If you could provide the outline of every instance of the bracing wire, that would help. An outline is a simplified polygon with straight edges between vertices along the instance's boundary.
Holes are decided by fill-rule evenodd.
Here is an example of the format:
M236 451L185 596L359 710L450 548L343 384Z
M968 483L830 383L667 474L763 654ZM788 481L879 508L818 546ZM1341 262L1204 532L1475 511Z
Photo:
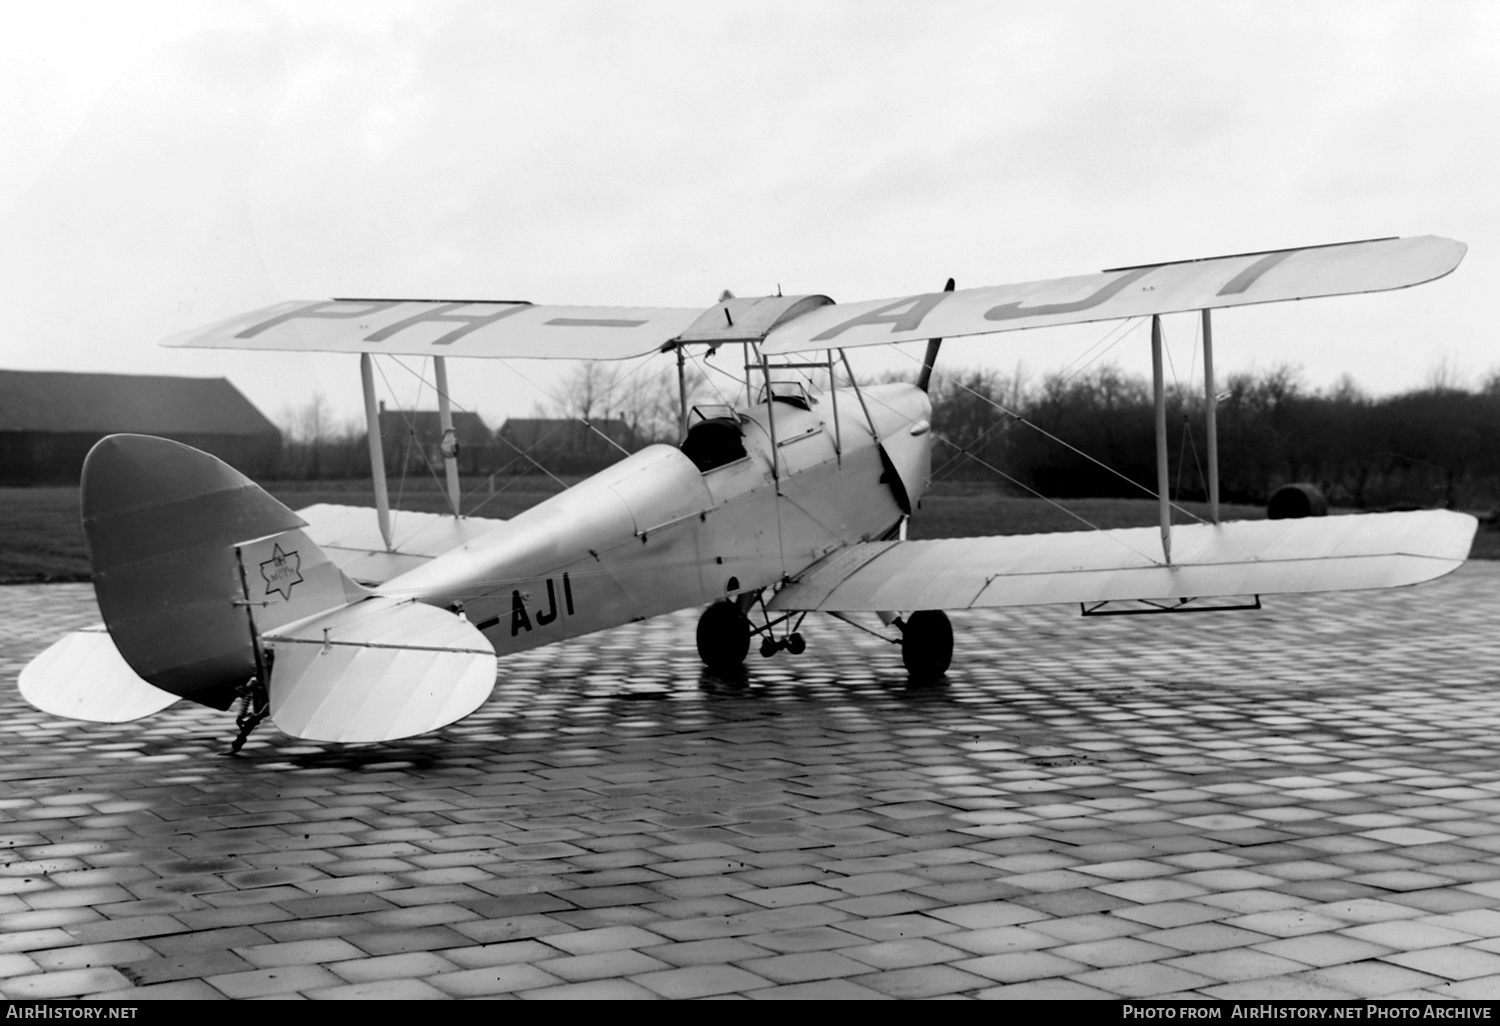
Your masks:
M1157 497L1154 491L1043 428L1016 412L1009 409L988 396L969 387L961 381L957 381L958 387L993 407L1022 425L1026 426L1127 483L1133 488L1153 498ZM1207 523L1201 517L1175 503L1168 503L1172 508L1201 523ZM892 348L915 361L916 357L892 344Z
M1075 359L1063 368L1059 375L1065 383L1070 382L1111 351L1117 345L1145 323L1145 319L1137 317L1119 323ZM1071 374L1067 372L1085 356L1117 332L1119 333L1106 348L1091 358Z
M972 453L965 451L963 454L1020 488L1045 501L1091 529L1102 532L1117 543L1139 557L1157 565L1166 565L1161 560L1142 552L1127 542L1050 497L1046 496ZM956 445L944 436L937 435L950 445Z

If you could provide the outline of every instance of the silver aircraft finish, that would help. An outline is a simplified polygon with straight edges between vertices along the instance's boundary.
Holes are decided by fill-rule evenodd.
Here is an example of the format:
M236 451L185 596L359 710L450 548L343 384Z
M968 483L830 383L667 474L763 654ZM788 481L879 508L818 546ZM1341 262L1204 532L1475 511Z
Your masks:
M948 610L1068 602L1096 614L1111 602L1155 612L1256 607L1266 594L1410 586L1448 573L1466 558L1478 522L1448 510L1226 523L1218 514L1211 310L1400 289L1446 277L1464 257L1463 243L1426 236L1359 241L1128 267L1060 279L936 292L840 305L823 295L724 297L707 309L535 305L516 301L351 298L288 302L231 318L168 343L195 347L340 352L359 355L376 510L324 505L293 512L218 458L166 439L116 434L98 442L85 462L81 502L95 588L106 629L70 632L23 669L18 686L30 703L55 714L115 723L148 715L181 698L224 710L241 702L239 745L266 715L285 733L316 740L376 742L432 731L474 712L505 679L505 655L698 604L697 651L711 669L736 673L756 637L763 656L802 652L805 614L879 615L914 679L940 678L954 653ZM904 525L928 488L933 440L927 390L942 338L1132 317L1152 318L1158 528L906 541ZM508 521L462 516L455 456L444 448L451 516L391 512L372 372L377 355L408 354L431 357L440 423L451 429L448 357L596 359L674 353L681 386L689 351L709 353L743 351L748 404L754 370L764 379L758 403L681 411L681 446L653 445ZM1173 527L1160 315L1191 310L1201 315L1209 521ZM917 382L814 392L777 374L825 371L831 383L845 348L922 340L928 345Z
M691 606L760 593L847 544L894 537L904 513L900 495L915 505L928 485L932 441L929 397L913 385L897 383L864 388L863 398L882 437L910 440L885 447L900 479L895 488L853 390L778 399L690 426L688 450L695 434L737 432L745 454L703 471L677 446L652 445L506 522L506 526L386 583L379 591L435 605L461 607L499 656Z

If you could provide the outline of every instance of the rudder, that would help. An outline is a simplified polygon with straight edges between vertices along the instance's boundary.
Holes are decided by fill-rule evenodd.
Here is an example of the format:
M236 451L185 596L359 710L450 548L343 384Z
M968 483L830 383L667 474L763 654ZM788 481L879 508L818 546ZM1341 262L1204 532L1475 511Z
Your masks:
M90 452L83 467L82 516L89 547L96 597L115 646L134 672L158 688L210 707L227 709L245 680L257 672L258 632L362 598L368 593L344 576L302 532L303 520L227 463L189 446L159 437L121 434L104 437Z

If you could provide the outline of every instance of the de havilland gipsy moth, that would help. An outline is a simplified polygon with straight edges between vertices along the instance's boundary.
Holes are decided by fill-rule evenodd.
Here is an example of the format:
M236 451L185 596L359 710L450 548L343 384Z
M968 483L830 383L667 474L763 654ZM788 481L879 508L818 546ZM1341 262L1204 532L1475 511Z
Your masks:
M708 309L560 306L516 302L356 299L286 302L167 340L169 346L351 353L361 362L377 509L323 505L292 511L221 460L172 440L119 434L98 442L84 465L81 506L102 626L65 635L22 670L19 690L35 707L62 716L117 723L149 715L182 698L221 710L243 703L236 749L264 715L294 737L340 742L380 742L438 729L475 711L505 679L507 655L688 607L705 606L695 637L703 661L719 671L739 666L757 635L763 654L803 651L803 616L879 614L913 677L934 678L947 671L954 641L946 611L1033 604L1138 602L1159 610L1242 606L1267 594L1397 587L1435 579L1464 562L1477 526L1474 518L1445 509L1223 523L1218 519L1211 311L1219 308L1400 289L1448 275L1465 255L1463 243L1423 235L1130 267L1066 278L837 305L822 294L723 299ZM1152 317L1160 528L907 541L905 527L929 484L933 438L928 384L941 339L1077 323ZM375 404L371 358L385 353L431 357L445 428L451 427L446 361L453 358L612 360L667 352L682 360L727 346L744 349L748 404L688 406L684 387L679 445L653 444L508 520L459 515L456 461L446 458L451 514L390 514ZM1211 519L1174 527L1169 509L1160 315L1202 312ZM927 341L916 381L832 388L850 348ZM827 370L828 390L777 378L784 367Z

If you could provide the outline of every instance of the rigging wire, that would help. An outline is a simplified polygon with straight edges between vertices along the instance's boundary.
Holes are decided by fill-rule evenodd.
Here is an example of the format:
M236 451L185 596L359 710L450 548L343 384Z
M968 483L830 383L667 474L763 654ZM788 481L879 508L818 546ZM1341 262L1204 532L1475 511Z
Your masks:
M565 489L570 486L568 484L531 456L529 450L524 450L496 433L495 438L518 453L517 460L524 459ZM393 355L391 359L404 370L425 383L425 377ZM470 509L470 516L506 489L505 488L491 494ZM535 449L559 430L560 426L549 431L533 442L529 449ZM449 395L449 402L463 413L475 413ZM469 492L470 498L477 491L477 487ZM517 462L513 460L508 466Z
M1070 382L1111 351L1117 345L1145 323L1145 318L1135 317L1119 323L1059 372L1065 383ZM1096 348L1117 331L1121 333L1108 346L1069 375L1068 371L1089 352Z
M1156 492L1118 471L1063 439L1055 435L1017 413L1007 408L990 397L969 387L961 381L956 381L958 387L1019 422L1129 484L1133 488L1143 492L1152 498L1156 498ZM1201 523L1207 523L1202 518L1175 503L1168 503L1172 508ZM915 356L897 348L893 342L890 346L909 358L916 360Z
M404 488L410 460L411 449L416 440L417 435L413 418L401 404L397 402L397 411L401 416L407 427L407 438L401 461L401 468L396 499L392 505L393 513L404 497ZM378 358L372 358L371 362L379 373L388 393L395 399L397 392L386 375L384 367ZM418 446L419 450L426 465L434 480L441 488L442 482L433 466L425 447ZM415 412L426 382L420 374L417 395L413 403L412 413Z
M562 428L560 424L534 440L525 450L498 434L494 438L518 453L518 459L524 459L565 489L570 485L530 455ZM513 366L506 360L499 360L501 364L560 407L565 405L552 390L543 387ZM629 451L590 422L582 417L575 417L579 422L627 455ZM649 377L644 378L630 391L624 395L621 401L628 403L652 383ZM621 387L647 365L643 359L623 379L615 383L616 388ZM429 384L424 375L396 359L396 363L424 384ZM509 487L509 483L504 488L494 492L471 509L471 514ZM474 412L449 396L450 403L462 412ZM429 468L436 480L436 471L429 462ZM477 486L468 493L471 498L477 491Z
M1167 566L1163 561L1140 551L1117 535L1093 523L1081 515L1063 505L1055 499L1046 496L977 456L966 452L975 461L1018 487L1047 502L1091 529L1100 532L1134 554L1157 566ZM936 435L952 446L956 444L944 436Z

